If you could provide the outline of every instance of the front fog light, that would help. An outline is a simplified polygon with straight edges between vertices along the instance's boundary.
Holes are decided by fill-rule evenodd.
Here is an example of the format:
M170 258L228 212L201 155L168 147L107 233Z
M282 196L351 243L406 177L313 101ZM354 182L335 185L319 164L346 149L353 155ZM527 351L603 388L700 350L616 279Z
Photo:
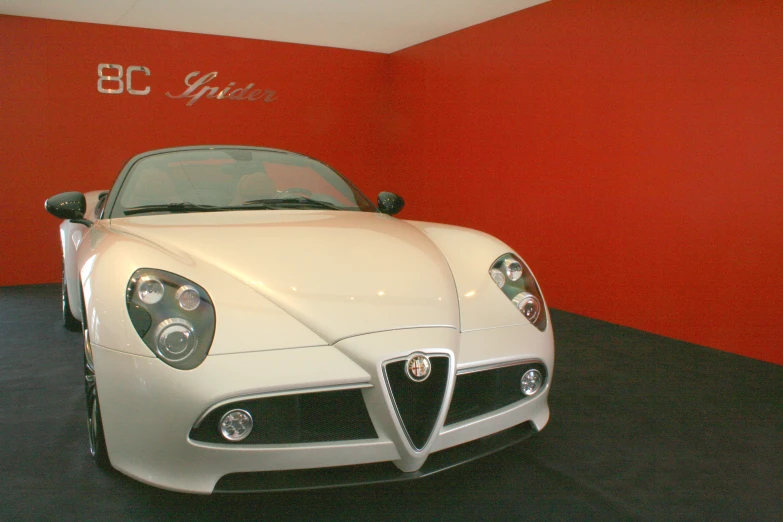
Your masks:
M524 373L520 383L522 393L528 396L534 395L540 388L543 382L543 378L540 372L534 368Z
M535 323L539 316L540 315L541 307L539 300L532 294L528 292L523 292L514 297L513 302L515 305L531 323Z
M220 431L223 437L228 440L234 442L240 441L246 438L250 433L253 427L253 421L251 416L247 411L239 409L235 409L224 414L219 423Z
M520 279L523 272L521 264L513 258L509 258L504 261L505 276L512 281L516 281Z
M137 287L138 298L144 303L149 305L158 303L163 298L164 292L164 286L160 280L151 276L142 276L139 280Z
M166 360L174 362L182 360L189 356L195 349L198 344L198 339L191 324L184 320L179 318L172 318L164 321L159 324L156 330L155 336L158 354Z
M197 289L189 285L184 285L178 289L175 295L179 305L184 311L193 311L200 305L201 298Z

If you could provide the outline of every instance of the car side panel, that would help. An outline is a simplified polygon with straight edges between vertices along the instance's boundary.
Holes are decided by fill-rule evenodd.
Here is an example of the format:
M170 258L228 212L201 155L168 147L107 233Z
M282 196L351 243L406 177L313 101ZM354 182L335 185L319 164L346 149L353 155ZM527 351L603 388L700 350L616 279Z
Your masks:
M68 292L68 299L73 316L81 321L81 298L79 284L76 251L83 238L89 231L87 226L65 220L59 225L61 247L63 255L64 268ZM101 193L106 191L93 191L85 193L86 206L85 219L95 220L94 212Z

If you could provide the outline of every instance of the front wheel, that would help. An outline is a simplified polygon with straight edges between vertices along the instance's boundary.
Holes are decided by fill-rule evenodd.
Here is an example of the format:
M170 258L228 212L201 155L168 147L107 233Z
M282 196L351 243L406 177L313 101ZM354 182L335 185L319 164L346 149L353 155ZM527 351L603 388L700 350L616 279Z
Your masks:
M102 424L102 420L96 382L94 364L88 330L86 326L83 328L84 338L84 367L85 389L87 421L89 440L89 449L92 459L99 468L106 470L111 469L111 465L109 459Z

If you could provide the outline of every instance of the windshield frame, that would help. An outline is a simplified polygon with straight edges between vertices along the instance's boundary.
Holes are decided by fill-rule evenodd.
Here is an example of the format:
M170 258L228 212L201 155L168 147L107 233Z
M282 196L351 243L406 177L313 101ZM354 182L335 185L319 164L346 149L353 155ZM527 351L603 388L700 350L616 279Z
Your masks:
M369 210L362 210L359 206L361 212L380 212L376 204L361 191L347 178L326 163L305 155L284 150L264 147L233 145L200 145L198 146L188 146L158 149L139 154L130 159L125 165L118 176L106 200L104 208L104 217L111 219L130 217L125 215L120 207L119 200L124 186L130 174L139 162L154 156L180 152L212 150L244 150L254 152L265 152L278 153L297 157L315 162L332 172L350 188L357 198L363 198L365 205ZM168 213L164 211L141 215ZM314 210L313 206L306 210ZM347 208L343 211L353 210Z

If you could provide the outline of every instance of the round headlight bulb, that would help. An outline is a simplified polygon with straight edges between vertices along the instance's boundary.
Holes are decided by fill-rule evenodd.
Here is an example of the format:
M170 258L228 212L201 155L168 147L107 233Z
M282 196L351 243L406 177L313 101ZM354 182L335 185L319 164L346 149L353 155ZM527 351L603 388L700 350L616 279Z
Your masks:
M523 292L514 296L513 303L532 324L536 322L541 312L541 305L539 300L532 294L528 292Z
M490 276L500 289L504 287L506 281L506 278L502 271L494 268L490 270Z
M537 369L531 369L524 373L520 382L520 387L523 394L527 396L532 396L538 391L543 383L543 376Z
M199 306L201 299L200 295L197 289L189 285L184 285L179 287L175 295L175 297L181 309L188 311L193 311Z
M152 276L142 276L137 283L137 294L139 299L144 303L150 305L158 303L163 298L164 292L164 285L160 280Z
M253 427L253 420L251 416L246 410L236 409L228 412L222 416L219 425L220 432L224 438L232 442L237 442L246 438L250 433Z
M516 281L520 279L522 275L523 271L521 263L514 259L506 259L503 264L505 271L505 276L512 281Z
M191 324L183 319L177 318L173 318L161 322L156 329L155 338L158 354L163 358L169 361L175 362L180 361L188 357L196 348L198 344L198 339Z

